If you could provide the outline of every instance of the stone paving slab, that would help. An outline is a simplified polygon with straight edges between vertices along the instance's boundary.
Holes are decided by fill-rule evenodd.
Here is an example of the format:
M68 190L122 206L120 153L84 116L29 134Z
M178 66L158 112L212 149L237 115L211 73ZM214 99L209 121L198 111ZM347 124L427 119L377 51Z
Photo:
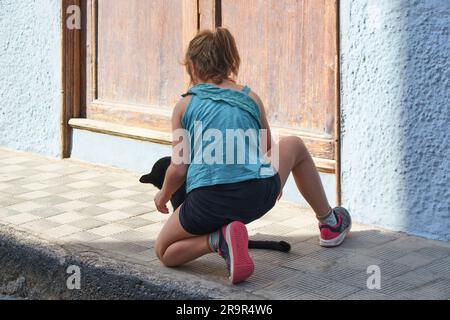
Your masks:
M228 292L235 292L236 288L246 294L264 299L450 299L450 243L429 240L355 223L351 234L341 247L332 249L321 248L318 244L318 232L317 223L311 210L281 201L264 218L247 225L251 239L273 239L289 241L293 247L291 253L283 253L260 250L250 251L256 263L256 272L246 283L232 287L228 282L224 262L220 257L210 254L179 268L170 270L172 276L191 280L204 279ZM155 239L168 217L156 211L153 201L157 189L138 183L138 176L122 170L88 164L71 160L58 160L0 148L0 233L7 228L12 228L60 246L74 248L140 266L162 268L153 251ZM367 268L372 265L379 266L381 274L381 289L367 289Z

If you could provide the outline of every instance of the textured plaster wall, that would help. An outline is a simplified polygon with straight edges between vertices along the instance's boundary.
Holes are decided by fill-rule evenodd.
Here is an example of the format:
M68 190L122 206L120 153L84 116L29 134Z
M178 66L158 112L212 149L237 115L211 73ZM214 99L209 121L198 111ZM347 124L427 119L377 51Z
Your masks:
M342 180L343 202L353 213L355 220L433 238L450 240L450 86L450 0L341 0L341 64L342 116Z
M61 71L60 46L60 10L61 0L0 0L0 146L54 156L59 156L60 130L59 124L60 118Z

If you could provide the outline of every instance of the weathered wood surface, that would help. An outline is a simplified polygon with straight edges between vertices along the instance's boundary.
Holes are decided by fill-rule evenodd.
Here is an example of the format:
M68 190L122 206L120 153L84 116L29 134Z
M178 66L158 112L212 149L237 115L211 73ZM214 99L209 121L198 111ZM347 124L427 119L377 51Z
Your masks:
M61 53L62 65L62 77L61 81L62 93L61 131L61 142L60 151L62 159L70 156L71 146L71 138L72 132L68 123L69 119L76 117L80 117L81 113L81 87L82 83L81 76L81 29L69 29L66 23L69 16L67 9L73 5L81 6L81 0L63 0L61 10L61 33L62 49Z
M90 32L88 30L87 44L90 55L89 62L86 67L90 82L87 90L93 91L87 102L88 110L92 101L97 100L111 102L123 102L129 104L141 104L158 105L162 107L173 107L180 95L187 87L186 81L181 64L187 41L192 38L197 29L197 5L192 1L181 0L159 1L137 0L90 0L87 7Z
M222 0L222 23L235 35L243 62L239 78L240 82L248 84L259 94L269 109L268 117L272 124L293 128L300 128L320 133L334 134L334 113L336 98L335 86L336 58L336 2L328 0L284 0Z
M86 43L84 108L87 118L146 129L169 132L171 110L181 94L187 89L188 79L181 64L188 42L198 29L210 28L220 23L229 28L236 37L243 62L240 74L239 81L248 85L261 96L266 105L271 124L282 132L302 136L315 158L335 159L335 111L337 95L336 57L337 53L337 9L335 0L201 0L197 1L187 0L154 1L144 0L86 0L87 22Z

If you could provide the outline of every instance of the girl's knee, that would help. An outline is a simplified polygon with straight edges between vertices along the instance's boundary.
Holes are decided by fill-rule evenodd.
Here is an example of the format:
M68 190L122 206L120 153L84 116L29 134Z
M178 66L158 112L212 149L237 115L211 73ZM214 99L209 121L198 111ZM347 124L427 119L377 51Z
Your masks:
M162 260L165 252L167 248L161 245L160 241L156 240L154 250L157 257L161 262Z
M164 266L170 268L179 266L174 264L173 263L163 256L162 255L159 259L159 260Z
M160 247L155 245L155 246L154 250L157 257L162 264L167 267L171 267L168 262L166 258L164 257L165 251Z
M307 152L307 150L306 146L304 142L300 137L294 136L290 136L283 138L280 143L286 144L285 145L290 152L292 152L292 150L296 150L300 152L301 153Z
M170 257L167 256L166 252L168 248L163 246L157 241L155 244L155 253L157 257L164 266L169 267L175 267L179 266L178 264L174 264L173 261L171 261ZM172 249L170 255L174 256L173 255L173 251Z

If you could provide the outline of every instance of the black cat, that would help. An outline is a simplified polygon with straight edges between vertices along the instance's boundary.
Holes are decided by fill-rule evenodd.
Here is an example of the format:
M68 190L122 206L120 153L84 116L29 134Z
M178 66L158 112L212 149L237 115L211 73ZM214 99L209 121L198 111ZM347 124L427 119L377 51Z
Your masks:
M145 175L140 178L139 182L146 184L152 184L159 189L161 189L163 185L165 174L171 162L171 157L165 157L158 160L154 165L152 169L151 173ZM251 249L266 249L280 251L285 252L289 252L291 247L290 244L284 241L265 241L249 240L249 245L247 246ZM174 210L175 210L183 203L186 196L186 186L184 183L172 196L170 201Z

